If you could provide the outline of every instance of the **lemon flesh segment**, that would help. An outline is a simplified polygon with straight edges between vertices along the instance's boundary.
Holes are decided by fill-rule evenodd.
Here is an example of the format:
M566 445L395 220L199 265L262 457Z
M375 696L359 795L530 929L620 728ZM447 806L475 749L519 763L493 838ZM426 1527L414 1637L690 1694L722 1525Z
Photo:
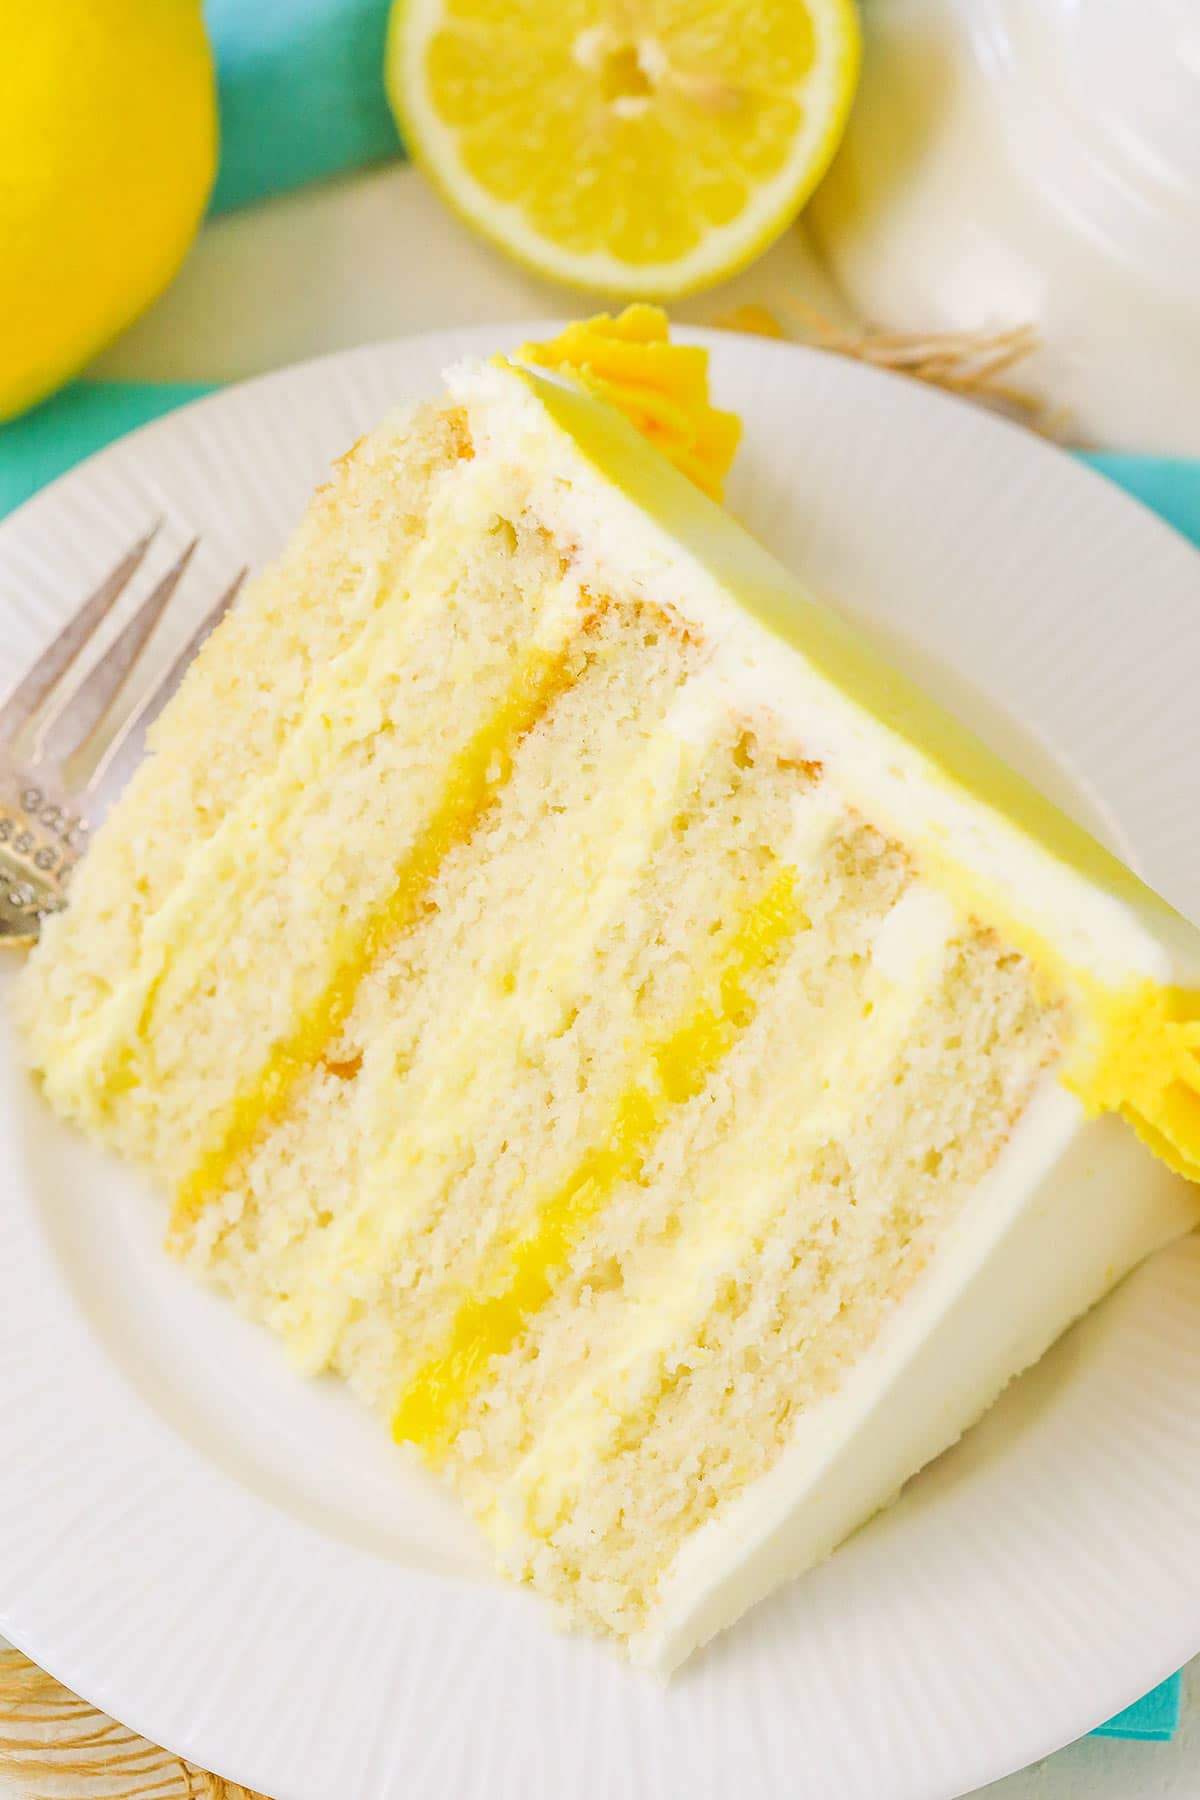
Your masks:
M456 210L510 254L541 273L575 285L634 296L675 297L721 280L753 259L793 218L827 166L843 130L857 76L860 45L852 0L538 0L395 0L388 46L388 89L409 147Z

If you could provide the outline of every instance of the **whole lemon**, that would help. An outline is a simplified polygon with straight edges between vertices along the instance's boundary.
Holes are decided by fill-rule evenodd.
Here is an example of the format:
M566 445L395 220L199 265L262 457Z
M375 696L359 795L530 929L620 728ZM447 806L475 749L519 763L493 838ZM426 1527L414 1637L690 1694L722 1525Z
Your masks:
M215 78L200 0L0 0L0 420L11 416L58 387L145 309L174 275L202 216L215 172L217 141Z

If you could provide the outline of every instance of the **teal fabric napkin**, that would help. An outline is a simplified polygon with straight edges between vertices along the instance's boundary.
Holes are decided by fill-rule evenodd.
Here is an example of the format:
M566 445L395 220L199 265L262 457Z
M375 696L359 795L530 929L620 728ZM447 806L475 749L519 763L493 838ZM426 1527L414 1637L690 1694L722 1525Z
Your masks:
M1085 454L1081 459L1111 479L1200 547L1200 460L1174 459L1105 452Z
M210 390L198 384L105 383L80 381L24 416L0 428L0 518L48 482L116 437ZM1161 515L1200 548L1200 463L1128 455L1090 454L1082 458ZM1096 1735L1153 1741L1169 1739L1179 1720L1180 1676L1176 1674L1099 1728ZM262 1L264 16L283 8L283 0ZM337 0L314 0L314 10L333 10ZM222 0L231 9L239 0ZM366 0L353 0L365 10Z
M1181 1675L1176 1673L1094 1731L1091 1735L1151 1742L1164 1742L1170 1739L1178 1726L1180 1713Z
M317 179L402 153L402 146L385 95L383 68L389 0L205 0L205 18L216 56L221 130L220 164L211 206L215 211L236 207Z
M58 475L113 440L209 390L197 384L118 383L77 381L39 406L0 427L0 518Z

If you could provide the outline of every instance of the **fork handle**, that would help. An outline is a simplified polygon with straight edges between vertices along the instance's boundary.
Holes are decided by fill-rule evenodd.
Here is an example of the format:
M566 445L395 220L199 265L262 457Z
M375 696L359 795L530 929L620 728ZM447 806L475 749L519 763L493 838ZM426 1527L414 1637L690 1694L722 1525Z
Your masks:
M42 921L47 912L56 910L60 902L53 887L39 881L13 859L0 853L0 948L17 948L31 946L38 937Z

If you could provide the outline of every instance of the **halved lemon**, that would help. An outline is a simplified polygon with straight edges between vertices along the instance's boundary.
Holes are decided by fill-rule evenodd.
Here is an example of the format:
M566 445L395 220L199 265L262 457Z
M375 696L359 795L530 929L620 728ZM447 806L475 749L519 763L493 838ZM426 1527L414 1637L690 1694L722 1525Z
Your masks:
M409 148L456 210L499 246L536 271L569 284L626 296L677 297L724 279L756 257L792 220L825 171L842 133L857 77L861 45L853 0L394 0L387 50L387 89Z

